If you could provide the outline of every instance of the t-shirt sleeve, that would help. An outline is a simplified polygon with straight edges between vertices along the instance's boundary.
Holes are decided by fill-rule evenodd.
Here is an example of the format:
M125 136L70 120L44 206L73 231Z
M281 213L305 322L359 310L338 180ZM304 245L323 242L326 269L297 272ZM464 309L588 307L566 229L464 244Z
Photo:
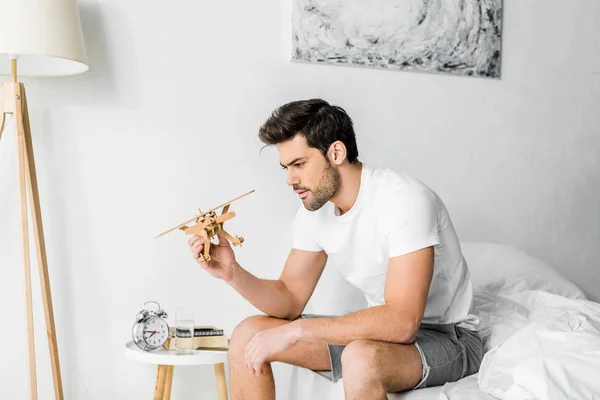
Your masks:
M436 197L424 188L412 188L390 197L386 207L386 219L387 241L390 258L410 253L427 247L439 244L440 240L438 230L438 218L439 210Z
M293 225L293 243L292 247L299 250L317 252L322 250L318 243L316 231L317 227L312 222L308 212L302 205L294 218Z

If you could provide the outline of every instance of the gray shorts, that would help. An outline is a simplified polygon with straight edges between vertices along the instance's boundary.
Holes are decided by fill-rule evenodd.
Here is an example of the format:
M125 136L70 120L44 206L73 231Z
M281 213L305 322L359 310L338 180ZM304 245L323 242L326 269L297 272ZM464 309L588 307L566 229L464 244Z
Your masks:
M448 382L454 382L478 372L483 356L483 348L481 339L477 332L451 325L437 325L421 324L414 343L420 354L423 367L421 381L413 389L444 385ZM331 371L313 371L334 382L342 377L342 367L341 356L345 345L328 345L331 367ZM325 316L309 314L303 314L302 318L316 318Z

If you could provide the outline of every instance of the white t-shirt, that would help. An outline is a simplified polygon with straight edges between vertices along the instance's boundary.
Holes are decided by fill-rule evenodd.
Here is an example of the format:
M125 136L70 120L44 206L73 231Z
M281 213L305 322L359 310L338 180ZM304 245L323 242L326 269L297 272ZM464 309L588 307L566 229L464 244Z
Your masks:
M294 220L293 229L293 248L309 251L325 251L334 268L338 269L342 276L364 293L369 307L385 304L384 290L389 258L410 253L429 246L434 246L434 270L422 323L429 324L453 324L474 330L478 322L477 317L471 314L472 300L472 286L467 264L462 254L458 238L445 205L435 192L417 179L388 169L371 168L363 162L359 193L355 203L349 211L340 216L335 204L329 202L319 210L309 212L302 205Z

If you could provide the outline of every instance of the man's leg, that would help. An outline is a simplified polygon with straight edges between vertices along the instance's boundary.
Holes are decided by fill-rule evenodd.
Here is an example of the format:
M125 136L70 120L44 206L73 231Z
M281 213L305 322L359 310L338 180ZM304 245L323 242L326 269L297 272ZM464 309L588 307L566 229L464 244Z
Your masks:
M249 399L275 399L275 389L273 375L270 365L266 365L262 368L263 374L259 376L252 376L245 365L244 354L245 347L257 332L290 323L290 321L263 316L253 316L239 323L234 330L230 341L228 354L229 360L231 395L232 400ZM327 346L323 344L318 344L300 341L292 347L276 356L276 360L314 370L330 370L330 360Z
M418 351L414 345L395 344L369 340L358 340L348 344L342 352L343 380L347 399L386 399L386 393L410 390L418 384L422 377L422 361ZM244 351L246 345L258 331L276 327L291 322L284 320L262 316L254 316L243 321L234 329L229 346L229 363L232 400L247 399L275 399L274 379L270 365L264 365L262 376L252 376L244 363ZM295 346L275 356L278 361L318 371L328 371L331 367L327 345L299 341Z
M349 343L344 349L341 355L344 387L347 400L356 399L372 399L383 400L387 399L386 393L399 392L411 390L421 381L423 368L420 354L414 344L397 344L368 340L359 340Z

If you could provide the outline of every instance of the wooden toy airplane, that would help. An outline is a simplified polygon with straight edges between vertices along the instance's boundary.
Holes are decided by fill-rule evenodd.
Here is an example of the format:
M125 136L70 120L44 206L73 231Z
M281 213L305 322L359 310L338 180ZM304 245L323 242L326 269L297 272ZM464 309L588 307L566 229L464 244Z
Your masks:
M211 238L218 234L224 237L228 240L235 246L241 246L244 240L244 237L233 236L223 229L224 222L235 217L235 212L229 210L230 204L235 201L245 196L254 192L252 189L251 191L205 212L203 212L199 209L198 215L191 219L156 236L155 238L160 237L177 229L182 230L189 235L197 235L205 239L204 246L204 254L199 257L201 262L209 262L211 259L210 252ZM222 207L224 208L218 217L215 211ZM186 225L195 220L195 225L188 226Z

